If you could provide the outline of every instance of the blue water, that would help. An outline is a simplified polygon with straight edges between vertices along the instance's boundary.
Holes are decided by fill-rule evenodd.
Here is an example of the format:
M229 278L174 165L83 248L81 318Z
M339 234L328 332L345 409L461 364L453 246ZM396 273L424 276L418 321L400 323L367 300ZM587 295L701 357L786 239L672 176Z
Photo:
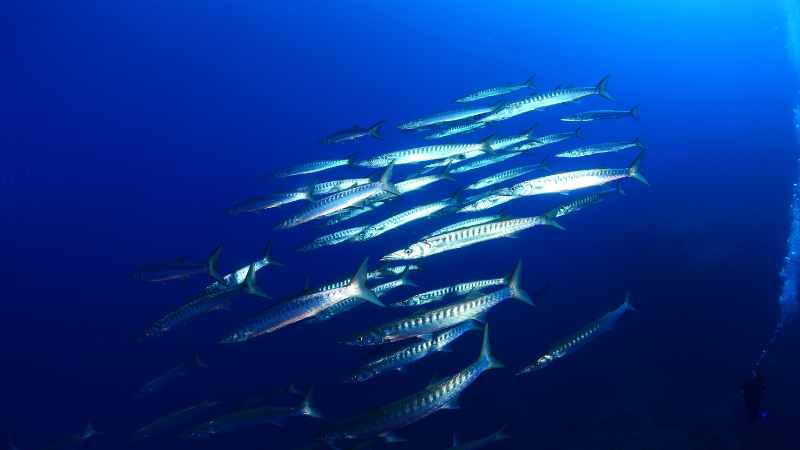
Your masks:
M464 441L483 436L508 423L513 438L492 448L583 449L794 449L799 397L798 332L789 324L766 358L768 420L753 427L744 423L739 389L781 315L778 306L798 148L792 119L798 79L787 46L784 2L678 1L493 2L345 1L330 2L17 2L2 19L12 37L5 40L1 182L4 295L0 304L3 380L0 422L21 449L40 448L80 430L90 416L106 434L87 443L88 448L130 448L129 433L169 411L207 399L233 401L276 391L290 382L317 386L318 406L333 420L420 390L434 374L448 375L470 363L478 354L478 334L456 341L453 353L431 357L404 375L390 374L361 385L339 385L336 380L362 362L366 353L334 342L391 316L369 305L318 327L299 325L239 346L218 346L217 339L270 302L242 296L231 312L214 313L155 342L136 342L143 329L203 287L202 280L152 287L127 278L138 265L183 256L199 259L223 242L222 268L232 270L257 259L267 241L286 268L259 271L259 284L274 297L284 298L301 290L306 276L316 285L350 276L365 255L374 260L449 222L447 218L418 222L361 245L342 245L303 255L293 250L321 232L315 224L280 233L271 229L298 205L259 215L227 216L226 208L244 198L316 179L265 181L265 176L294 164L352 154L368 156L420 142L396 130L397 123L451 108L453 99L476 89L535 77L540 88L592 85L607 73L619 108L640 104L642 118L586 125L587 143L640 137L650 147L642 168L652 187L625 180L627 194L561 220L567 231L542 229L426 259L413 279L425 288L507 273L519 257L525 261L523 284L531 290L552 285L536 309L509 300L490 314L494 353L513 370L488 372L461 396L462 410L442 412L399 432L410 441L403 448L447 448L454 430ZM636 308L614 331L548 369L521 378L512 375L554 342L619 304L629 288ZM322 424L300 419L283 429L267 427L205 442L186 442L166 437L143 444L153 448L295 448L306 444ZM512 135L540 122L542 132L570 131L559 115L610 106L600 98L504 121L491 132ZM133 401L133 393L147 380L191 357L199 351L211 367L147 400ZM384 140L324 147L318 141L333 130L387 120ZM459 183L439 183L359 220L372 221L453 192ZM537 215L566 200L558 195L510 202L510 214ZM632 158L627 153L561 165L559 169L603 164L623 168ZM320 179L366 173L345 168L320 174ZM392 300L412 293L398 290Z

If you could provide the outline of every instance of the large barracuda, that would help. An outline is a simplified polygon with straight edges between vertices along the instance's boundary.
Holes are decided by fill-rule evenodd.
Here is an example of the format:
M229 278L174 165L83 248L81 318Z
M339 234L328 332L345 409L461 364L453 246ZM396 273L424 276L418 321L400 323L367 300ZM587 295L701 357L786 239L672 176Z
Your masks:
M281 178L306 174L316 173L338 167L350 165L353 163L351 157L346 159L325 160L306 163L299 165L278 173L274 176Z
M530 180L519 183L511 187L499 190L500 193L508 195L527 196L556 193L569 192L574 190L598 186L626 178L633 178L645 184L649 183L639 171L640 164L645 153L644 149L628 168L609 169L603 168L573 171L560 173Z
M349 283L345 286L309 293L277 304L233 332L220 342L225 343L235 343L244 342L264 334L273 332L312 316L350 297L359 297L380 306L385 306L366 285L367 259L365 259Z
M639 118L639 107L635 106L629 110L600 110L584 112L561 117L560 121L569 122L590 122L598 120L611 119L616 119L630 117L637 119Z
M541 164L529 165L516 167L497 173L481 179L465 187L464 190L479 190L502 183L527 174L545 167Z
M177 258L175 261L141 266L129 275L133 279L148 283L161 283L184 280L201 275L209 276L217 280L221 280L222 278L217 269L218 260L223 248L219 245L204 262L192 262L188 261L183 258Z
M359 216L372 211L386 203L383 201L373 201L363 206L350 208L328 216L330 218L325 222L325 226L332 226ZM385 193L387 198L392 197L392 194ZM398 182L395 187L399 184Z
M556 360L564 357L576 351L589 342L598 336L612 330L617 321L621 318L626 311L634 310L629 301L629 295L628 293L623 304L588 325L576 333L565 339L557 344L538 358L531 364L519 371L516 375L520 375L539 370L549 365Z
M486 216L468 219L461 221L452 224L436 230L422 237L422 239L429 238L429 237L460 229L495 221L503 219L508 217L501 215L489 215L491 216Z
M433 334L430 338L424 339L402 347L368 363L362 367L353 375L345 379L346 382L362 382L372 378L382 373L394 370L402 370L407 366L432 354L446 349L448 345L469 331L482 329L479 322L470 320Z
M478 107L445 112L436 114L404 123L397 127L403 130L412 130L429 127L452 122L456 122L466 120L492 112L496 106L487 106L485 107Z
M453 303L434 309L419 312L410 316L381 325L376 326L345 341L346 344L358 346L368 346L400 341L416 337L426 337L433 333L466 321L472 319L481 319L492 308L507 299L513 298L533 306L533 302L520 285L521 263L519 261L512 275L508 277L506 287L484 295L470 295L467 299Z
M281 206L298 201L312 201L312 194L307 190L299 190L294 192L280 193L264 196L259 196L251 198L236 204L227 210L228 214L233 215L238 215L244 213L254 213Z
M489 155L470 161L458 165L452 168L451 173L455 174L462 173L474 170L503 162L509 159L513 158L522 154L521 152L507 152L494 155Z
M418 306L439 301L449 296L462 296L491 287L498 286L509 283L509 277L500 277L491 279L479 280L461 283L416 294L405 300L391 304L392 307L401 307Z
M208 417L213 409L220 405L220 402L205 401L168 414L141 428L132 435L131 439L136 441L146 439L165 432L179 428L199 418Z
M509 151L516 151L520 152L527 151L564 141L569 139L581 137L581 129L580 127L571 132L557 133L530 139L529 141L511 148Z
M381 121L367 128L362 128L356 124L352 128L334 132L322 140L322 143L327 144L333 144L342 143L355 140L367 136L371 136L377 139L383 139L380 133L380 129L386 121Z
M534 77L530 77L524 83L494 87L480 90L457 99L456 102L461 103L466 103L480 100L497 96L506 95L525 88L532 89L534 88Z
M557 89L552 91L533 95L516 101L510 102L478 120L486 122L498 121L508 119L522 114L556 105L573 102L594 95L598 95L607 99L611 100L613 99L609 94L606 89L607 82L609 77L605 76L595 87L588 87Z
M607 153L616 152L632 148L638 148L644 150L645 148L638 138L628 142L612 142L581 147L567 151L555 154L554 156L560 158L575 158Z
M247 265L238 269L237 270L222 277L220 281L215 282L205 288L205 292L210 294L217 293L223 293L231 290L242 284L246 278L251 265ZM269 266L283 266L283 264L272 258L271 243L268 243L265 248L260 259L252 263L252 267L256 273L263 268Z
M500 193L497 191L491 191L469 197L464 200L461 207L457 212L462 213L471 213L493 208L500 205L504 204L517 198L517 196Z
M487 124L483 122L467 122L469 123L459 124L442 129L427 136L423 139L428 140L442 139L441 138L470 133L485 127Z
M472 441L460 443L455 433L453 435L453 445L447 450L476 450L491 444L491 443L512 438L509 434L505 432L506 426L503 426L502 428L488 436Z
M356 236L364 230L365 226L359 226L345 229L316 238L307 244L299 248L298 251L304 252L320 248L322 247L335 245L346 241Z
M364 185L369 183L373 180L366 178L341 179L318 183L295 189L299 192L308 192L311 196L327 195L335 193L352 188L352 187Z
M481 353L477 361L451 376L430 384L420 392L357 416L342 423L323 435L322 439L328 443L332 443L340 439L362 439L385 435L397 429L414 423L440 410L458 408L458 396L484 372L491 369L504 367L492 356L489 340L489 329L487 325L484 329Z
M355 187L330 195L312 203L307 209L279 224L276 228L281 229L291 228L316 219L333 214L337 212L365 202L370 199L384 192L396 195L400 195L391 181L391 176L394 164L390 164L386 169L381 177L378 181Z
M508 148L526 141L530 139L534 138L534 132L538 125L534 124L533 126L521 134L517 135L502 137L498 137L493 139L491 145L493 150L502 150Z
M563 228L551 219L544 216L534 216L496 221L460 229L423 239L404 249L393 252L383 257L382 260L407 260L423 258L498 238L511 237L526 229L541 225L548 225Z
M576 200L571 201L558 206L544 215L553 219L569 214L573 213L592 205L603 201L607 195L615 191L612 189L603 191L591 193ZM616 190L620 192L619 189Z
M451 208L456 205L456 200L452 197L416 207L397 214L375 224L366 227L360 232L355 234L351 239L353 241L366 241L401 226L420 219L426 218Z
M431 145L400 150L379 155L366 160L357 162L356 165L364 167L375 168L385 167L392 163L396 165L414 164L423 162L447 159L457 157L472 152L480 151L484 153L490 153L494 151L490 145L490 138L479 143L465 144L441 144Z

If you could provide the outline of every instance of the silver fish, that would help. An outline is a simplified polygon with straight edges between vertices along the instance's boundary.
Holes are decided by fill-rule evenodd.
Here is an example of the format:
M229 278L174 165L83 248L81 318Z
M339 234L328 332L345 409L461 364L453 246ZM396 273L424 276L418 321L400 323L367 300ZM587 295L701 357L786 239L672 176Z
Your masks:
M598 120L611 119L616 119L630 117L637 119L639 118L639 106L635 106L629 110L600 110L584 112L571 115L564 116L559 120L566 122L590 122Z
M271 333L312 316L350 297L359 297L383 307L384 305L366 285L367 263L369 259L365 259L352 279L346 286L320 291L313 292L279 303L234 331L220 342L225 343L235 343L244 342L264 334Z
M534 138L534 132L538 126L538 124L535 124L521 134L517 135L502 137L498 137L493 139L491 145L493 150L503 150L526 141L530 139Z
M490 191L466 198L462 203L461 208L456 212L463 213L471 213L493 208L500 205L504 204L517 198L518 196L499 193L498 191Z
M491 216L486 216L468 219L457 222L434 231L422 237L422 239L456 230L499 220L507 217L503 215L489 215Z
M278 173L274 176L281 178L306 174L316 173L338 167L350 165L353 163L351 158L346 159L325 160L306 163L298 165L284 171Z
M478 190L508 181L540 169L543 167L540 163L536 165L532 165L520 166L509 169L489 176L481 179L465 187L464 190Z
M477 361L451 376L429 384L426 388L419 392L389 404L364 413L342 423L323 435L323 440L331 444L340 439L360 439L384 435L394 430L414 423L440 410L458 408L458 396L484 372L491 369L504 367L501 363L495 359L491 353L489 338L489 330L487 325L484 330L481 353Z
M316 238L307 244L299 248L298 251L304 252L320 248L322 247L335 245L349 240L363 231L365 226L354 227L345 229Z
M520 285L520 279L522 265L520 260L516 266L514 272L507 279L507 286L490 293L482 295L475 292L463 300L437 308L424 311L384 324L373 327L343 342L349 345L362 346L369 346L400 341L416 337L425 337L436 332L471 319L482 319L490 309L507 299L513 298L533 306L533 302Z
M439 167L444 167L449 166L453 164L461 163L467 160L486 155L485 151L481 150L475 150L462 154L454 156L453 157L435 161L425 165L421 173L427 173Z
M628 142L612 142L581 147L567 151L555 154L554 156L560 158L575 158L594 155L621 151L635 147L644 150L645 148L638 138Z
M404 249L398 250L383 257L382 260L407 260L425 258L436 254L461 248L498 238L511 237L526 229L541 225L548 225L564 229L550 218L543 216L533 216L495 221L460 229L423 239Z
M447 450L474 450L485 447L485 446L498 441L512 438L509 434L505 432L506 426L503 426L502 428L488 436L472 441L461 443L460 444L455 433L453 435L453 445Z
M209 276L218 280L223 279L217 269L218 260L223 248L219 245L204 262L191 262L187 261L183 258L178 258L173 262L145 265L138 268L130 274L130 278L148 283L161 283L184 280L202 275Z
M354 178L350 179L342 179L323 182L314 184L296 189L298 192L308 192L312 196L327 195L339 192L353 187L367 184L373 181L369 178Z
M441 180L456 181L450 174L447 168L440 173L421 176L413 176L402 181L395 183L395 187L398 193L402 195L421 189ZM377 196L375 201L384 201L393 198L392 194L385 193Z
M389 371L396 370L401 371L407 366L437 352L444 351L448 345L469 331L482 329L481 323L473 320L469 320L434 334L429 338L418 341L402 347L370 362L362 367L354 374L348 377L343 381L350 382L362 382Z
M411 130L439 125L451 122L456 122L477 117L491 112L496 108L493 106L488 106L484 107L479 107L443 112L404 123L397 127L403 130Z
M273 195L253 197L237 204L228 209L228 214L232 215L236 215L244 213L252 213L264 211L264 210L274 208L298 201L313 201L311 194L308 190L299 190L294 192L271 194Z
M487 124L483 122L469 122L467 123L454 125L435 132L425 137L424 140L434 140L452 136L465 134L473 132L479 129L484 128Z
M429 161L441 160L456 157L471 152L481 151L485 153L491 153L493 151L490 145L490 140L485 140L481 142L469 144L456 143L452 144L440 144L417 147L399 150L379 155L369 159L357 162L356 165L364 167L375 168L385 167L392 163L396 165L414 164Z
M456 102L461 103L466 103L480 100L497 96L506 95L525 88L532 89L534 88L534 77L530 77L524 83L494 87L480 90L457 99Z
M553 219L576 212L589 206L603 201L607 195L614 191L613 188L612 190L608 190L591 193L576 200L571 201L558 206L544 215ZM617 191L621 192L618 188Z
M141 428L132 435L132 440L143 440L168 431L176 429L202 417L208 417L210 411L220 405L220 402L205 401L168 414Z
M371 136L377 139L382 139L382 135L380 133L381 127L384 125L385 121L381 121L367 128L362 128L356 125L349 129L337 131L324 138L321 143L330 144L342 143L355 140L367 136Z
M454 198L450 197L438 201L415 207L392 216L380 222L366 227L360 232L353 235L351 241L365 241L376 237L389 231L414 221L431 216L453 207L456 203Z
M359 216L372 211L386 203L383 201L373 201L363 206L350 208L328 216L329 220L325 222L325 226L332 226ZM387 198L392 196L392 194L387 194ZM401 183L396 183L395 186L396 187Z
M227 292L234 289L245 281L250 265L237 269L237 270L222 277L221 281L215 282L205 288L205 292L210 294ZM275 260L272 256L271 243L267 243L261 258L252 263L253 268L256 273L263 268L269 266L283 266L283 264Z
M516 151L520 152L527 151L538 148L557 143L574 138L581 138L581 129L580 127L571 132L556 133L539 137L533 138L526 142L517 146L511 148L510 151Z
M519 371L516 375L520 375L539 370L549 365L556 360L564 357L574 352L598 336L612 330L617 321L621 318L626 311L634 310L629 301L629 294L627 294L623 304L588 325L576 333L557 344L538 358L531 364Z
M416 294L405 300L391 304L392 307L401 307L418 306L439 301L451 295L458 296L462 296L491 287L507 284L509 281L508 277L501 277L491 279L479 280L461 283Z
M505 152L494 155L488 155L458 165L452 168L451 173L457 174L458 173L463 173L503 162L509 159L513 158L522 154L521 152Z
M598 95L610 100L613 100L606 89L607 82L609 77L605 76L595 87L588 87L557 89L552 91L533 95L516 101L510 102L478 120L488 122L503 120L508 119L529 112L556 105L573 102L592 95Z

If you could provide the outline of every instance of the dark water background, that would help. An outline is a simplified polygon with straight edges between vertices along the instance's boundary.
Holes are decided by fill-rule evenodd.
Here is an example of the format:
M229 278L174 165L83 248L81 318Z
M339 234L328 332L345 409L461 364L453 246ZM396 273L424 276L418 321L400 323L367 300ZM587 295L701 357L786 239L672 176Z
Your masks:
M0 19L11 36L4 44L3 107L0 238L4 290L0 307L2 377L0 421L22 449L38 448L81 429L89 416L108 434L88 443L89 448L128 448L128 433L164 413L203 399L233 400L278 389L289 382L317 385L319 407L334 419L417 391L435 374L450 374L472 361L478 353L478 334L457 341L454 353L431 357L404 376L390 374L360 386L339 386L335 379L356 367L365 353L332 342L390 316L368 305L321 327L297 326L240 346L217 346L219 337L265 304L243 296L231 313L216 313L153 343L133 342L146 326L203 286L195 281L164 287L135 284L127 276L138 264L185 256L199 259L224 242L223 269L235 269L257 258L268 240L285 268L261 270L258 282L275 298L298 292L308 274L316 285L350 276L364 255L376 259L450 220L416 222L368 243L299 254L293 250L320 231L313 225L282 233L271 230L294 206L257 216L228 217L223 211L235 201L290 184L266 183L261 176L292 164L356 153L365 156L420 142L395 130L396 123L452 107L452 99L476 89L536 77L540 88L591 84L611 73L609 88L621 107L641 104L642 120L588 124L586 142L640 137L650 149L642 168L653 187L624 182L629 194L561 220L568 231L535 228L516 239L501 240L425 260L414 280L426 288L507 273L519 257L525 261L524 285L533 290L549 282L553 286L535 310L511 300L490 314L495 355L516 370L557 340L617 305L628 288L639 311L625 318L616 331L546 371L515 378L512 370L487 373L461 396L462 410L442 412L402 432L411 448L446 448L454 430L465 440L484 436L506 422L514 439L494 447L552 449L796 448L798 334L791 326L767 362L769 420L755 428L743 425L738 389L774 324L796 151L791 117L796 82L785 51L784 12L779 2L682 1L486 2L425 1L149 2L24 2ZM306 443L319 424L301 420L280 431L270 427L205 442L151 441L149 448L292 448ZM134 402L131 395L142 383L197 351L212 367L148 400ZM542 132L570 130L559 115L609 105L594 97L582 103L504 121L494 132L512 135L539 121ZM332 130L387 119L385 143L367 139L355 145L322 146L318 140ZM362 220L374 220L450 193L458 184L437 184ZM510 205L514 214L538 214L565 200L557 196L520 200ZM632 157L627 153L558 167L625 166ZM344 168L320 176L330 178L360 173Z

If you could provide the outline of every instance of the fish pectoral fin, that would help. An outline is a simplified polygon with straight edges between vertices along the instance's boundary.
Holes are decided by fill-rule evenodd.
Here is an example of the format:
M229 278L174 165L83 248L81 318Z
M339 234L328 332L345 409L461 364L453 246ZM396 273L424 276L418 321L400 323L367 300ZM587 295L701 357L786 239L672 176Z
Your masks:
M473 319L481 324L485 324L487 320L488 312L489 311L486 311L474 317Z
M442 405L441 409L444 410L456 410L460 409L460 406L457 398L454 398Z

